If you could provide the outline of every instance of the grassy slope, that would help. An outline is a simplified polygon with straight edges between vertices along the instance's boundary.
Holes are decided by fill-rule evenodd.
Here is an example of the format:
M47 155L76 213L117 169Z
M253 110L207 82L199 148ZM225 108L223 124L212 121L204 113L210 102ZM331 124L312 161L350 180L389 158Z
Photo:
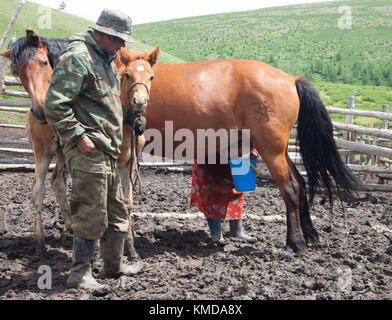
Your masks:
M225 58L262 60L292 74L307 76L306 69L313 63L320 60L323 66L330 63L349 68L355 62L380 64L392 62L392 2L388 0L353 0L269 8L244 12L193 17L139 25L135 26L134 31L136 37L154 45L159 45L165 50L187 61L196 61ZM392 106L392 89L384 86L364 86L322 82L320 75L312 72L312 78L326 105L345 107L349 96L356 90L356 108L381 111L383 103ZM343 15L338 12L339 6L350 6L353 14L352 29L342 30L338 28L338 21ZM362 124L380 123L376 120L359 118L355 120ZM333 120L342 120L344 116L333 116ZM339 52L341 56L339 62L335 61Z
M16 38L25 36L25 29L32 29L38 34L42 36L58 38L66 38L72 35L72 34L86 31L94 23L85 19L62 12L58 10L51 10L52 22L52 27L49 29L40 29L38 25L43 13L39 13L40 5L27 1L10 34L12 37L16 31ZM2 35L5 30L18 5L19 0L0 0L1 15L0 18L0 30ZM135 44L130 45L129 48L133 48L139 51L150 51L155 48L135 38ZM178 63L184 61L164 52L162 52L160 60L169 63ZM1 49L5 50L6 45Z
M26 2L8 38L8 40L15 34L17 38L25 36L25 29L31 29L41 36L59 38L66 38L75 33L82 32L89 29L87 28L93 24L93 22L56 10L51 10L52 16L52 28L48 29L40 29L38 25L40 17L43 14L39 12L40 5L30 2ZM8 25L10 20L14 13L20 1L18 0L0 0L0 35L2 36ZM0 115L0 120L16 124L24 124L24 117L16 113L6 113L2 112ZM143 52L150 51L155 48L135 38L135 43L127 47ZM179 63L184 61L165 52L161 51L160 60L169 63ZM3 99L18 99L13 97L2 96ZM1 51L5 50L8 42L1 48ZM17 90L21 87L10 87L8 88Z
M273 59L279 68L294 74L300 74L309 63L316 58L324 60L335 59L338 52L341 53L343 63L355 60L377 62L391 58L392 32L392 4L390 0L356 0L352 1L337 1L331 2L270 8L244 12L196 17L138 25L134 29L136 37L154 45L159 44L165 50L187 61L197 61L213 58L253 59L268 62ZM337 21L343 16L338 11L339 6L351 6L353 15L353 25L351 30L339 30Z

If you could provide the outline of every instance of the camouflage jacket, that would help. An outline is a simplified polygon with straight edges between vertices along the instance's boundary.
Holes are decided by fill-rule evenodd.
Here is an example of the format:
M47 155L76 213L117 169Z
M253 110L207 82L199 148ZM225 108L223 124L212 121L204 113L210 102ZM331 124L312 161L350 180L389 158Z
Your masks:
M76 35L70 38L70 43L57 61L46 96L44 109L47 120L55 129L60 137L60 141L65 153L82 140L86 135L90 138L98 149L110 155L115 159L119 158L122 139L123 113L120 98L120 78L116 67L113 61L115 57L108 56L98 45L90 32Z

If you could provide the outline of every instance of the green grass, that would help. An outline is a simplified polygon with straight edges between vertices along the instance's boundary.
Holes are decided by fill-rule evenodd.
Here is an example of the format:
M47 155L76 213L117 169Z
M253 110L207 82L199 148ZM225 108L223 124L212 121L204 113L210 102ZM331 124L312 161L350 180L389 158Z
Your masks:
M6 113L0 113L0 121L12 124L21 125L25 125L26 121L23 119L21 119L21 114L19 113L8 112Z
M44 13L39 13L40 5L27 1L13 27L8 40L15 34L17 38L24 37L27 29L33 29L38 35L53 38L68 38L74 34L86 31L94 22L72 15L54 9L50 9L52 22L50 29L39 29L44 25L39 21ZM18 0L0 0L1 15L0 16L0 26L1 36L6 29L20 1ZM144 42L136 38L135 43L128 46L128 48L132 48L142 52L148 51L152 51L153 47ZM183 60L171 55L166 52L162 52L160 58L161 61L168 63L178 63L183 62ZM1 48L2 51L6 49L8 42Z
M7 89L11 90L15 90L24 91L26 90L21 86L7 86ZM1 99L16 100L20 100L23 98L13 97L14 96L1 95Z
M392 109L392 88L380 86L363 86L342 84L322 83L313 83L319 92L322 99L326 106L330 106L338 108L346 108L348 99L348 97L352 95L355 89L356 92L355 101L355 109L362 110L368 110L381 112L383 104L388 104ZM379 128L382 121L374 118L360 117L354 117L354 121L359 125L373 127L374 123ZM331 117L333 121L345 122L345 115L336 115L332 114Z
M138 25L134 29L135 37L153 45L160 45L162 49L186 61L199 61L213 58L217 59L226 58L260 60L273 65L291 74L304 75L312 80L356 84L392 86L392 4L390 0L355 0L353 1L339 1L271 8L242 12L195 17ZM352 29L341 30L337 24L342 15L338 11L340 6L350 6L352 10Z
M76 33L85 32L94 22L56 10L50 9L52 22L51 28L47 29L40 29L40 18L44 14L39 12L41 6L35 3L27 1L23 8L12 29L6 42L0 50L5 50L11 37L15 34L16 38L25 36L26 29L33 29L38 35L53 38L67 38ZM0 35L2 36L8 25L10 20L14 13L20 1L18 0L0 0ZM16 124L24 124L24 120L20 113L10 113L0 112L0 121L4 121ZM127 46L128 49L134 49L142 52L153 51L154 47L136 38L135 43ZM161 50L160 61L168 63L180 63L184 61ZM17 86L9 86L8 89L22 90L22 88ZM2 96L1 99L21 99L15 97L7 96ZM10 69L6 74L11 75Z
M25 29L31 29L41 36L63 38L68 37L74 33L80 32L86 30L91 23L90 21L68 14L56 10L52 10L52 28L48 29L40 29L38 25L40 21L40 17L44 14L39 12L40 5L27 1L22 10L10 34L12 36L16 31L16 36L17 38L25 36ZM0 0L0 5L2 12L0 20L0 30L6 30L7 26L17 7L20 1L18 0Z

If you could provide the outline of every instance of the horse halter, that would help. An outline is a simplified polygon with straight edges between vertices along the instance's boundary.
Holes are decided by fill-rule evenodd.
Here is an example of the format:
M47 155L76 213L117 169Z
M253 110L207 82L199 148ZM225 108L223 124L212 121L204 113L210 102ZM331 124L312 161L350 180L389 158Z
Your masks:
M137 85L142 85L146 88L148 95L148 102L150 99L150 90L146 84L142 82L136 82L132 84L128 89L127 95L128 101L130 100L131 90Z

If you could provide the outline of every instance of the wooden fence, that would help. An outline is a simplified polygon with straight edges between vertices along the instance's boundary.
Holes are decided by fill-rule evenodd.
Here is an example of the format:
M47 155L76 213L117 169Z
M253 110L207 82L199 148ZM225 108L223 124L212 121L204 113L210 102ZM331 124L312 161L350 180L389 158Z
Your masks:
M363 179L373 179L375 183L366 185L366 190L373 191L392 191L392 185L387 184L392 180L392 130L389 130L389 121L392 121L392 114L390 114L388 105L382 106L382 111L378 112L372 111L355 110L354 95L348 98L347 109L327 107L328 113L346 115L345 123L333 122L335 140L342 158L348 165L351 170L355 172ZM7 159L0 156L0 169L14 168L33 169L34 165L32 158L33 153L26 140L16 141L1 137L0 142L0 155L8 155ZM21 90L9 90L6 86L21 86L20 80L14 77L0 75L0 94L18 98L18 100L0 99L0 113L16 112L21 113L27 113L31 105L26 92ZM374 118L382 120L381 128L357 126L353 120L353 116ZM294 162L301 170L302 160L295 142L296 132L294 128L289 147L289 153ZM168 163L160 162L141 163L141 167L170 167L174 170L182 170L190 163ZM25 129L25 126L8 124L0 124L0 128ZM264 174L269 174L261 160L259 167ZM0 64L0 69L2 64L4 60Z

